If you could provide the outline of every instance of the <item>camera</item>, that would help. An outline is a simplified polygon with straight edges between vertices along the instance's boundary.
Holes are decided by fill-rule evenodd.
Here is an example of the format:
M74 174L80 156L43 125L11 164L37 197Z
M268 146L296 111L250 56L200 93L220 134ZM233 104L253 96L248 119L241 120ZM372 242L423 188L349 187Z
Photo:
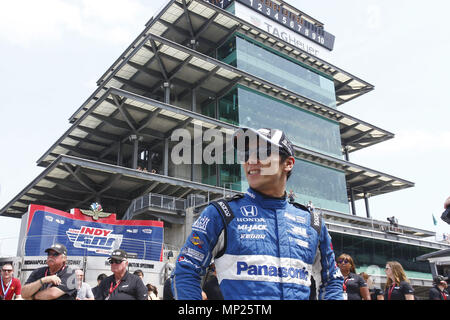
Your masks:
M390 223L392 225L397 227L398 225L398 221L395 216L391 216L393 217L388 217L387 219Z
M445 277L441 275L439 275L433 278L433 280L434 284L438 284L443 281L447 281L446 282L448 281L448 277Z
M448 224L450 224L450 207L448 207L443 213L441 217L441 221L442 220Z

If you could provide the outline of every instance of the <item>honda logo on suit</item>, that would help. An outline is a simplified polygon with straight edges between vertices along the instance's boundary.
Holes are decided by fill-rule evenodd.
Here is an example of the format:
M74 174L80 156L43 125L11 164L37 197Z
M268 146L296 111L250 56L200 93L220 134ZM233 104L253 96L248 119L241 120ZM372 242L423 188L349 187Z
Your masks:
M242 214L246 217L256 217L258 214L257 207L255 206L245 206L240 208Z

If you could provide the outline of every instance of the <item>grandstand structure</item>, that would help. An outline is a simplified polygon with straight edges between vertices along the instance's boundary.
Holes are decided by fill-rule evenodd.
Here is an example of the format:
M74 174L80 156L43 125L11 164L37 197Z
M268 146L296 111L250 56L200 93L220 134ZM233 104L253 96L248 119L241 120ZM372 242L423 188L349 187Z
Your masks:
M419 228L403 225L395 226L372 218L369 207L370 198L381 196L396 197L392 192L415 186L413 182L350 161L350 154L394 138L394 134L367 121L342 112L340 106L374 90L374 85L330 63L335 36L328 32L323 23L283 1L237 0L233 1L171 0L149 20L144 29L118 57L99 79L97 88L70 117L67 131L50 146L36 162L45 169L0 211L0 215L21 218L32 203L67 211L73 208L88 208L92 202L100 202L106 212L115 212L120 219L150 219L164 221L164 243L173 247L181 247L200 208L212 200L245 191L248 185L239 165L194 163L174 164L170 155L178 142L172 139L177 129L185 129L194 135L214 128L227 137L240 126L278 128L284 130L294 144L296 164L287 188L294 190L298 203L307 204L310 200L322 213L331 234L336 255L345 252L355 257L359 270L374 274L376 267L382 270L378 275L381 283L385 282L384 267L387 260L399 260L405 268L419 296L431 287L432 279L428 263L416 261L416 257L450 247L429 239L436 233ZM362 216L357 215L355 203L359 199L366 203L366 213ZM192 155L197 148L203 149L207 142L191 144Z

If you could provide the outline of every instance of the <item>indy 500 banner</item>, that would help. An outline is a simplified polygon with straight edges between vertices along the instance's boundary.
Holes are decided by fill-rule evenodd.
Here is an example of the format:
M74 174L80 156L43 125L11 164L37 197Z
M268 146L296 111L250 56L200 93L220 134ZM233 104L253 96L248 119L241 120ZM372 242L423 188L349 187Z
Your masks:
M131 254L133 258L157 261L162 261L163 247L163 222L147 220L116 220L116 215L112 214L102 218L85 215L78 209L74 209L70 213L39 205L30 205L27 220L27 229L24 256L40 256L45 255L44 250L54 243L63 243L67 248L69 256L109 256L112 251L119 248Z

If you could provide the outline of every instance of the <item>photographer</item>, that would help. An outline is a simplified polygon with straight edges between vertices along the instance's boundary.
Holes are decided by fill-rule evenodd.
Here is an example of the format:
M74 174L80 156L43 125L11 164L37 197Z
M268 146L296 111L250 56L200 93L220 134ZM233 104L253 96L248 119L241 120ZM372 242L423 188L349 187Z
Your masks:
M439 275L433 279L433 284L434 284L433 288L430 289L429 294L429 299L432 300L449 300L450 297L448 291L447 292L448 285L446 281L449 278L443 278L445 277Z
M391 226L396 227L398 227L398 219L394 216L390 217L389 217L386 219L390 222Z

